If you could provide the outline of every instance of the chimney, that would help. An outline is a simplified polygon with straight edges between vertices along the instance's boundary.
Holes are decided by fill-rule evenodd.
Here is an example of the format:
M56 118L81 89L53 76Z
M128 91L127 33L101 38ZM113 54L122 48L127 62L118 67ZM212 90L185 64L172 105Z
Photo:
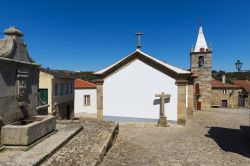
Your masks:
M226 83L226 76L224 75L222 75L222 83Z

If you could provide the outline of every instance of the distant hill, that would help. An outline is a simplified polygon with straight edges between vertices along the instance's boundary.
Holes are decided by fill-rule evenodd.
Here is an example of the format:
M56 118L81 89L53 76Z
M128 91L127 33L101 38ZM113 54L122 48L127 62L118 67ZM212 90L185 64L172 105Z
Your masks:
M226 72L221 70L219 71L212 70L212 77L216 80L217 80L221 81L222 77L222 75L226 75L226 82L231 84L236 80L250 80L250 71L232 72ZM76 71L62 70L58 70L56 71L62 72L76 78L82 79L90 82L94 82L97 78L96 75L92 74L95 72L89 71L85 72L79 71L80 72Z
M92 74L95 73L90 71L85 72L77 71L61 70L56 70L65 74L67 74L73 77L85 80L91 82L95 82L93 81L97 79L96 75Z
M222 75L226 75L226 81L227 83L231 83L232 85L233 81L238 80L250 80L250 71L246 71L234 72L229 72L221 71L223 70L217 71L213 70L212 73L212 77L216 80L217 80L221 81L222 77Z

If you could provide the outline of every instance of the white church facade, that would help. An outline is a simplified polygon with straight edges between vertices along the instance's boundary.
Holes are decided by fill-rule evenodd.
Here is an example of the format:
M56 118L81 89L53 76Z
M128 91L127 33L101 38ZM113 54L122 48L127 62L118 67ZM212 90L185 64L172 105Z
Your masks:
M191 49L190 56L190 71L185 70L175 67L157 59L140 50L140 37L141 33L138 33L138 45L135 51L121 60L104 69L93 73L97 76L96 85L96 109L92 110L98 120L110 120L130 122L160 122L162 115L166 116L168 121L176 122L179 124L185 124L187 115L192 115L193 110L210 110L211 106L211 83L212 77L211 73L212 65L212 49L207 46L203 32L202 27L200 27L195 47ZM160 94L168 96L164 101L159 98ZM160 112L160 108L165 108L165 111Z
M143 52L139 49L136 49L136 51L114 64L102 70L95 72L98 77L97 83L97 118L106 120L129 121L156 121L159 119L160 103L160 99L154 96L163 92L172 96L165 99L165 113L169 121L177 122L179 124L185 124L187 111L192 112L193 110L193 85L192 80L193 80L191 72L172 66L153 57Z

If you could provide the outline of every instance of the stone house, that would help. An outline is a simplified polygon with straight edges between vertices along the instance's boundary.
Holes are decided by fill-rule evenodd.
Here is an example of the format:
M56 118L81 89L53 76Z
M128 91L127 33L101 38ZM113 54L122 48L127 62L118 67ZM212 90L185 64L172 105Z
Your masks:
M239 101L240 107L245 107L250 108L250 81L246 80L236 80L238 81L234 81L234 85L236 85L242 87L243 90L242 91L239 95Z
M40 68L39 89L39 93L43 101L50 105L48 109L48 113L51 114L55 115L59 119L73 119L74 117L74 78L70 76L54 70L42 68Z
M74 104L75 111L74 109L75 115L75 117L84 117L93 118L97 118L97 110L96 91L96 85L90 82L84 80L78 79L77 78L74 82L74 86L75 88L74 93L75 97Z
M242 89L241 87L234 85L229 84L225 82L225 78L221 80L223 81L213 80L211 81L212 85L212 90L211 107L216 107L233 108L238 108L238 104L239 94L241 93Z

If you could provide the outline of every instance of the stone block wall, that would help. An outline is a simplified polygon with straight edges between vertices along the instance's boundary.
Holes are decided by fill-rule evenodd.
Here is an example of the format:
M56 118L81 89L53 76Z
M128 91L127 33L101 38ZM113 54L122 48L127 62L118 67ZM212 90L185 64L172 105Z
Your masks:
M226 91L226 94L223 94L223 89L212 89L212 96L213 96L211 100L211 105L220 105L222 108L222 100L227 100L227 107L230 108L237 108L238 106L238 95L240 91L241 90L237 90L229 89Z
M212 71L211 73L212 65L212 52L204 52L192 53L192 51L190 55L191 61L191 71L194 75L196 77L195 80L194 87L198 82L199 86L200 95L197 96L196 101L197 102L201 102L201 110L207 111L211 110L211 90ZM204 67L199 67L199 57L202 56L204 57Z
M38 66L34 65L29 65L25 64L6 61L1 61L0 64L0 116L3 121L4 126L5 125L14 122L29 116L33 116L37 114L36 107L38 104L38 96L37 98L39 74ZM26 80L26 90L25 95L26 97L22 100L27 104L27 108L21 107L19 107L20 102L17 97L17 71L19 70L23 70L28 71L28 77Z

